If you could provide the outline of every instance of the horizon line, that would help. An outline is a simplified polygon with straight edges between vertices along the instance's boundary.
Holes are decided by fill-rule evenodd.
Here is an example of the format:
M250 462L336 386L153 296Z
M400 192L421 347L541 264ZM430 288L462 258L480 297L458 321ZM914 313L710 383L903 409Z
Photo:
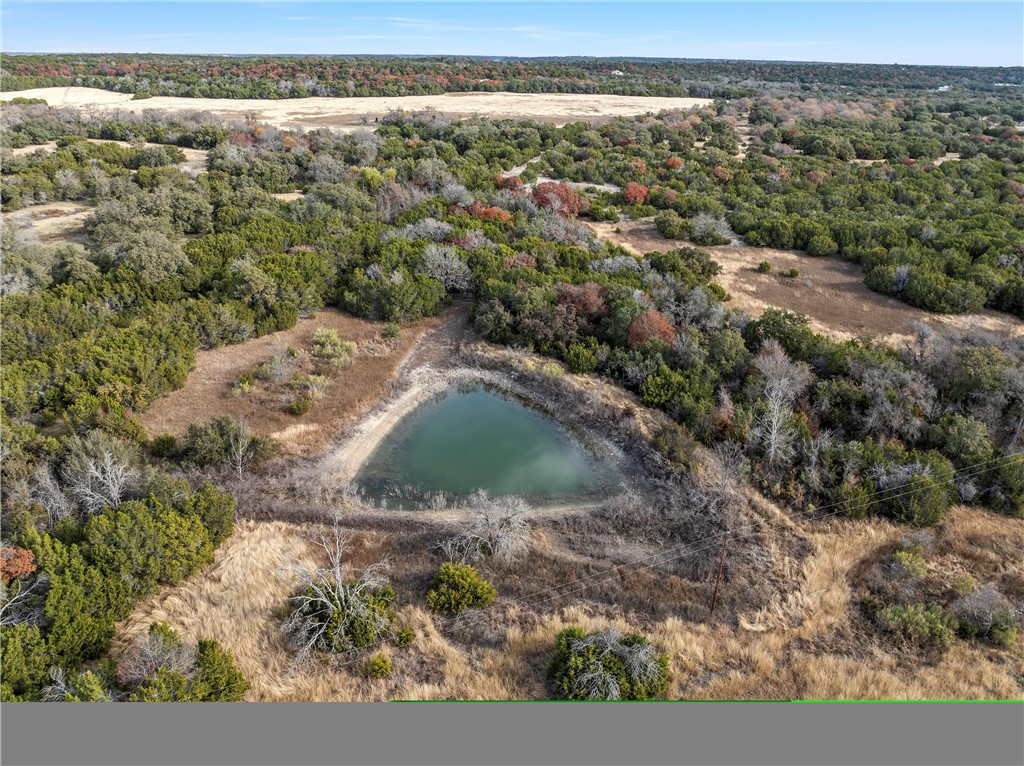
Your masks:
M761 59L648 56L598 56L579 54L528 56L509 54L480 55L474 54L432 53L263 53L254 52L240 53L153 52L131 51L0 51L0 56L181 56L205 58L245 58L249 57L306 59L325 58L425 58L474 59L490 61L511 60L527 61L534 60L562 60L573 59L603 61L660 61L808 65L822 65L924 68L928 67L952 69L1019 69L1024 71L1024 64L998 65L924 63L902 63L897 61L888 63L845 61L783 59Z

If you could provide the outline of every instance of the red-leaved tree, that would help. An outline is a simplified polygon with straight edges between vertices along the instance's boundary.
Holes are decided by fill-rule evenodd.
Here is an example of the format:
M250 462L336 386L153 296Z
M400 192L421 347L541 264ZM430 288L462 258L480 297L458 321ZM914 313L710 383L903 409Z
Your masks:
M508 176L510 177L499 176L496 180L498 189L508 191L517 196L523 193L523 181L517 176Z
M671 324L665 316L654 310L647 310L635 317L628 328L627 337L628 345L632 348L637 348L643 345L653 338L657 338L667 343L671 344L676 336Z
M643 204L647 201L649 193L648 188L640 184L633 182L627 183L623 192L623 199L629 204L634 204L639 205Z
M553 211L567 218L578 215L580 208L580 197L571 187L564 183L552 182L544 182L536 185L532 194L533 201L539 206Z
M608 309L604 296L605 289L599 285L589 282L578 285L559 283L556 287L557 302L561 305L571 306L576 314L589 320L608 315Z
M36 570L35 558L32 551L18 547L5 547L0 548L0 578L4 583L8 583L16 579L32 573Z

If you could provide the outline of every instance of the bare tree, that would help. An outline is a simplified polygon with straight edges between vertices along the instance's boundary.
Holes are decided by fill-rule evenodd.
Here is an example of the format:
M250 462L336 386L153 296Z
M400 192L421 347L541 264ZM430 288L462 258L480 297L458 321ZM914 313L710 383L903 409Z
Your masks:
M1010 602L998 589L995 585L990 583L955 601L952 608L957 619L972 625L981 636L989 634L993 628L1003 624L1014 625L1018 622Z
M453 247L434 244L429 244L424 252L422 272L441 283L448 292L460 292L468 290L473 284L473 274L468 265L460 258L457 250Z
M755 427L752 431L765 453L769 465L775 467L791 460L793 454L795 431L792 422L792 405L811 381L811 373L808 365L791 361L778 342L773 339L764 343L760 352L754 360L754 367L760 374L764 406L757 418Z
M76 510L75 502L68 495L57 480L49 464L41 464L33 476L31 497L43 507L47 514L47 525L51 528L64 517L74 514Z
M617 677L607 669L603 661L605 657L612 656L619 659L627 677L632 683L653 684L663 673L658 654L653 645L647 642L629 643L624 641L621 631L615 627L571 641L570 648L574 654L586 653L593 647L596 656L573 681L573 698L599 700L621 700L621 689Z
M50 669L51 684L43 688L41 692L41 700L45 702L79 702L83 701L106 702L116 701L120 697L103 686L101 679L89 670L79 675L69 673L63 667L55 666Z
M124 686L136 686L141 684L148 678L154 675L162 668L190 677L195 673L197 653L197 645L173 640L162 632L151 632L120 659L117 668L117 678Z
M138 471L120 459L111 452L105 452L98 457L87 459L83 465L74 466L67 463L62 472L66 485L84 510L89 513L97 513L105 507L117 507L138 476Z
M32 625L42 624L44 616L41 596L45 593L49 580L48 576L44 573L38 576L31 584L26 585L24 580L17 579L10 583L0 581L0 626L12 626L25 624Z
M251 462L255 438L244 420L239 420L236 428L231 430L228 446L229 464L240 480Z
M317 652L333 652L353 644L348 632L358 620L369 627L375 642L392 631L392 621L388 616L370 607L367 597L387 584L386 572L390 565L388 560L384 559L365 568L357 574L347 571L344 556L348 539L340 526L340 516L335 513L331 525L313 528L309 534L309 540L327 556L327 567L311 567L299 559L294 559L282 571L295 577L303 586L302 591L290 599L294 608L282 627L296 653L295 662L301 664L309 663Z
M530 507L523 498L515 496L492 498L483 490L479 490L470 497L467 503L473 510L466 527L453 537L441 541L438 547L449 560L463 563L489 557L504 563L511 563L528 550L530 529L526 520Z
M884 434L914 441L920 436L935 408L937 392L922 372L902 369L894 364L886 364L881 366L871 366L858 371L868 402L863 421L864 434Z

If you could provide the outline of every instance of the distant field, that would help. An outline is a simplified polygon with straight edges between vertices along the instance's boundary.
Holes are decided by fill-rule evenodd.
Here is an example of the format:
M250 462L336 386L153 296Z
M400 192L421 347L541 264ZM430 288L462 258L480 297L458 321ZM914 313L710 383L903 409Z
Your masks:
M243 119L250 113L257 112L260 120L282 128L317 127L352 129L362 126L365 114L370 125L391 110L403 109L411 111L433 109L448 116L458 118L481 115L497 118L527 119L558 124L603 117L626 116L673 109L684 109L711 104L711 99L606 95L489 93L452 93L426 96L333 98L321 97L276 100L157 97L135 101L133 95L89 88L57 87L0 93L0 99L7 100L17 97L45 99L49 105L97 109L125 110L136 113L151 109L166 110L205 110L227 119Z
M723 267L717 280L732 296L730 307L744 310L757 317L768 307L778 307L809 315L814 331L839 339L867 335L900 347L914 332L913 322L924 323L950 337L959 337L969 329L981 329L1010 337L1019 337L1024 331L1024 324L1010 314L987 309L975 314L939 314L922 310L871 290L863 283L863 273L857 264L837 258L814 258L792 251L735 244L703 248ZM601 238L623 246L638 255L654 251L663 252L691 243L663 238L649 221L624 221L618 224L588 223L589 228ZM757 266L763 259L772 264L772 273L759 273ZM792 279L783 274L795 267L800 275Z

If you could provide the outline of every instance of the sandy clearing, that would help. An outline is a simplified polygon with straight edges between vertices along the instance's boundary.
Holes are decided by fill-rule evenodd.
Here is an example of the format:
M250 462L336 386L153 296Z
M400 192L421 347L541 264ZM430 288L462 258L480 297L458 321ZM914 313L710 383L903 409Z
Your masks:
M195 177L206 170L207 165L208 151L188 148L179 147L186 157L186 161L177 165L181 170L191 176ZM27 146L13 149L12 156L18 156L30 154L40 150L47 152L55 151L57 147L56 142L50 142L45 144ZM132 146L131 142L118 140L102 139L90 139L89 141L95 143L112 143L124 146ZM146 143L146 147L158 147L162 144Z
M815 331L840 339L869 335L893 345L899 345L913 334L912 322L923 322L951 337L959 337L968 330L980 329L1013 337L1024 336L1024 323L1007 314L989 310L973 315L943 315L926 312L870 290L864 284L862 271L858 265L838 258L814 258L795 252L747 246L742 244L701 248L710 253L723 269L717 280L733 297L729 305L759 317L766 307L775 306L807 314ZM665 240L649 220L586 224L601 238L622 245L634 253L662 252L690 244L684 240ZM762 260L772 262L773 273L763 274L756 270ZM800 273L798 278L783 277L779 273L796 267Z
M84 243L86 235L84 224L85 220L93 211L92 207L70 202L54 202L1 213L0 218L4 225L9 225L35 236L41 244Z
M603 117L626 116L673 109L688 109L712 104L710 99L600 95L491 93L452 93L434 96L332 98L326 97L273 100L249 99L208 99L159 96L134 102L132 95L88 88L45 88L0 93L1 100L17 97L45 99L50 106L70 106L89 109L99 112L120 110L135 113L151 110L172 110L209 111L228 120L244 120L249 112L258 114L260 120L282 128L306 128L327 127L350 130L366 125L372 128L375 120L396 109L415 110L433 109L455 119L480 114L495 118L527 119L558 124L574 121L587 121Z

